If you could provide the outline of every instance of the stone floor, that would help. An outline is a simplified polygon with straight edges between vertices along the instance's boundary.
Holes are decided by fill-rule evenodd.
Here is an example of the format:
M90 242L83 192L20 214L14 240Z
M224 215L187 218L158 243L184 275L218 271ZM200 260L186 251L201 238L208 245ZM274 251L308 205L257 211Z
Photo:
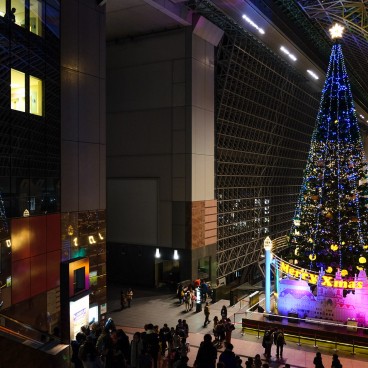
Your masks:
M190 329L188 341L190 343L189 366L193 365L199 346L205 333L212 333L212 323L203 328L204 315L202 310L198 313L194 310L189 312L185 311L184 305L180 305L174 295L168 291L162 290L147 290L141 289L135 290L131 308L120 310L120 286L108 286L108 296L107 315L113 319L116 325L124 329L131 339L133 332L142 331L145 323L152 323L161 327L165 322L170 327L175 327L179 319L186 319ZM299 341L286 337L287 344L284 349L283 360L275 358L275 346L273 346L273 356L269 362L270 367L283 367L287 363L296 368L307 367L314 368L313 361L316 351L321 351L325 368L331 367L332 354L337 353L344 368L368 368L368 349L357 352L348 347L336 351L333 345L315 348L313 341ZM243 334L240 320L245 314L247 307L246 303L229 306L229 300L220 300L210 305L210 319L220 315L220 311L223 305L227 306L229 317L235 322L236 328L232 335L232 343L234 347L234 352L242 358L244 367L248 356L254 357L258 352L263 357L263 349L261 345L261 338L264 332ZM219 349L219 355L223 349Z

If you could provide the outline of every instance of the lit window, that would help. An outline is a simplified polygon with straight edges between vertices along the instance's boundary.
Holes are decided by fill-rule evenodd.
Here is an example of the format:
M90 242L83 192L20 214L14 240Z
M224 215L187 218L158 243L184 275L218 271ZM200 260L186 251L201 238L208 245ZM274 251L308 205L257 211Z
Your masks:
M23 27L27 27L29 31L37 35L42 36L43 34L43 25L45 17L45 2L40 0L31 0L27 1L23 0L0 0L0 16L17 25ZM49 6L49 10L54 16L58 17L59 14L57 10ZM53 23L55 23L55 20L53 16Z
M41 116L43 115L43 82L38 78L29 75L29 85L28 83L28 79L24 73L11 68L11 109L29 113ZM29 106L26 106L26 95L29 96Z
M36 77L30 76L30 91L29 95L30 103L30 113L33 114L37 115L42 116L42 103L43 99L42 92L42 81Z
M38 0L30 0L30 31L40 36L42 36L42 6L43 2L41 2Z
M25 22L26 24L25 17L25 10L24 1L20 0L11 0L10 14L9 16L10 20L12 20L16 24L20 26L25 27Z
M11 69L11 109L20 111L25 112L25 74L21 72Z
M0 16L3 17L5 16L6 12L6 0L0 0Z

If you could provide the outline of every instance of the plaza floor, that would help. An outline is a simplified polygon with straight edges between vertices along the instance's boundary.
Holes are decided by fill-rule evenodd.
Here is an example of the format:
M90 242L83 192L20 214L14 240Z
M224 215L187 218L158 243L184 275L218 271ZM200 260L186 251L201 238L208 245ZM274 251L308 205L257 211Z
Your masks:
M204 316L203 311L197 313L194 308L189 312L185 311L184 305L180 306L174 294L167 291L135 289L131 308L120 310L120 286L108 286L108 293L107 316L112 318L117 326L125 331L131 337L134 332L143 330L145 324L151 323L160 327L165 323L170 327L175 327L179 319L186 319L190 329L188 341L190 343L189 366L193 365L200 343L206 333L212 333L212 321L207 327L203 328ZM313 341L299 340L286 336L287 344L284 349L283 359L276 359L275 345L273 348L271 360L269 361L270 367L283 367L286 363L295 368L314 368L313 361L316 351L321 351L324 365L327 368L331 366L332 354L337 353L344 368L368 368L368 349L355 349L351 346L338 347L331 344L321 344L316 348ZM220 315L220 310L224 304L228 310L228 317L235 321L236 328L233 332L231 341L234 346L234 352L242 358L244 367L248 357L254 357L258 352L264 360L263 354L264 350L261 345L262 331L243 331L241 325L241 319L245 314L247 307L246 303L239 303L233 306L229 306L229 300L220 300L210 305L210 319ZM218 354L223 350L223 347Z

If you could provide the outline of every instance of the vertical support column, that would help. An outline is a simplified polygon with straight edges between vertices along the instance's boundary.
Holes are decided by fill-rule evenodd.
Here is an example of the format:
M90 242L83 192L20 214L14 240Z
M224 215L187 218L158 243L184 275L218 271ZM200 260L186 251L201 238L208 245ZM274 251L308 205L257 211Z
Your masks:
M270 238L271 237L267 237L264 242L265 258L265 307L266 313L271 313L270 293L271 291L271 256L272 242Z

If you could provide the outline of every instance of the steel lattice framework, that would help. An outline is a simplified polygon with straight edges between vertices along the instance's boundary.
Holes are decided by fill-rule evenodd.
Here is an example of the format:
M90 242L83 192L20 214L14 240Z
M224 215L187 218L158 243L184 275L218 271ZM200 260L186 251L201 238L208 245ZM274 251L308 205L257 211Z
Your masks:
M318 104L318 97L306 91L304 78L289 69L290 67L251 37L240 38L225 36L219 48L217 66L216 162L217 166L216 191L218 202L218 277L226 276L243 269L258 261L265 236L269 235L273 238L278 238L288 232L295 207L295 202L299 191Z
M319 97L308 91L306 80L281 59L219 10L209 1L199 0L190 2L192 9L210 20L224 30L225 34L218 49L216 72L216 195L218 202L218 266L217 277L228 277L238 271L246 271L259 262L264 238L269 234L273 239L282 237L287 234L290 228L300 187L319 101Z

